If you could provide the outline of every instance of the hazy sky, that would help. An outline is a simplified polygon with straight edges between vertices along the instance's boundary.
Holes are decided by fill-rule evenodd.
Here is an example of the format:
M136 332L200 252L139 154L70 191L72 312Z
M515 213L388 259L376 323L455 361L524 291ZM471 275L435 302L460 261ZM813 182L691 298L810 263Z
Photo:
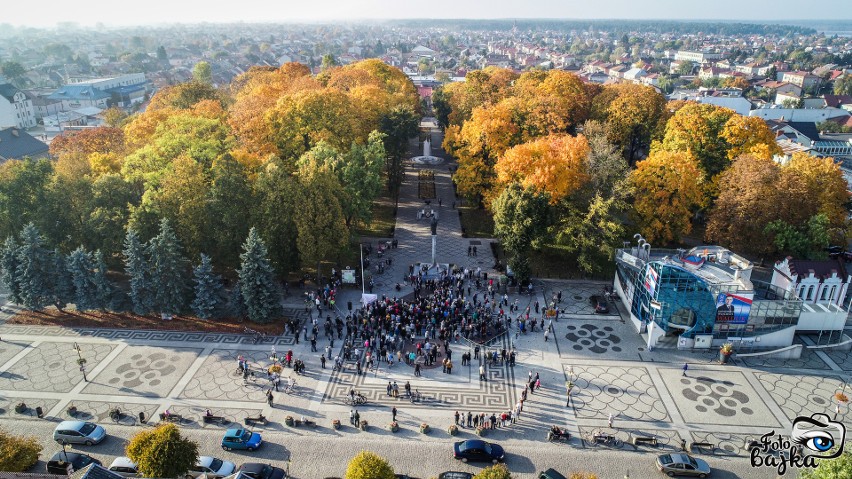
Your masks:
M99 22L111 25L171 23L255 21L342 20L404 18L562 18L691 19L760 20L829 19L852 19L852 0L821 0L810 3L799 0L777 0L770 2L751 0L276 0L242 0L238 1L204 0L150 0L136 1L88 0L81 2L43 0L33 4L21 1L9 1L1 10L0 23L6 22L18 25L49 26L61 21L69 21L89 25Z

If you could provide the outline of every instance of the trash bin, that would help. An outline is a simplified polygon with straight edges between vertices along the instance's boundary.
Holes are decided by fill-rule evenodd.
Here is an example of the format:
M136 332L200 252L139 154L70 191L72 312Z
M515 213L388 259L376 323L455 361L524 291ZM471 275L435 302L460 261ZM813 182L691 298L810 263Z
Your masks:
M145 421L146 417L144 412L139 412L139 415L138 415L140 423L145 423Z
M43 407L39 406L35 408L36 414L38 418L42 418L44 417L44 413L42 408Z

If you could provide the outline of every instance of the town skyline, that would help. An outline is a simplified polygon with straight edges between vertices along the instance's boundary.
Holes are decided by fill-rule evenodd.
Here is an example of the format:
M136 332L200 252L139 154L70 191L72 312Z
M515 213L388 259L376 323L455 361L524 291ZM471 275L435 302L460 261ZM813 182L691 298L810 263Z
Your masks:
M714 8L708 9L704 3L692 1L659 0L651 4L631 2L627 0L607 0L591 3L574 1L534 0L520 4L506 0L453 2L448 0L436 0L430 3L428 9L406 2L387 0L368 0L357 2L344 2L340 0L320 0L306 4L287 5L286 9L271 8L258 0L248 0L241 3L241 11L235 12L230 9L191 0L178 5L154 0L132 15L117 12L104 0L95 0L89 3L90 8L78 11L62 8L60 1L48 0L43 3L37 15L32 9L20 4L10 5L4 15L3 23L19 26L48 27L69 23L90 26L100 25L111 26L162 25L207 22L211 23L256 22L268 23L333 21L337 22L402 20L407 19L440 19L611 20L652 20L745 22L845 21L852 20L852 12L843 0L829 0L822 2L820 10L802 12L789 0L778 1L770 14L760 5L724 0L714 3ZM830 19L824 14L828 11L833 11Z

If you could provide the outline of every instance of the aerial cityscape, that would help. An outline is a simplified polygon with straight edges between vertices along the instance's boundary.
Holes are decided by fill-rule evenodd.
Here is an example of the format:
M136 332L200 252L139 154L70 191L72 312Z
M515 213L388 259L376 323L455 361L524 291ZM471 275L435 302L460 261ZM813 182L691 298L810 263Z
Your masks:
M20 478L437 479L852 478L852 103L852 11L843 0L827 0L809 10L797 3L693 2L434 1L428 4L375 0L328 0L277 7L253 0L231 6L156 1L121 9L101 0L76 6L51 1L37 7L14 4L0 18L0 475Z

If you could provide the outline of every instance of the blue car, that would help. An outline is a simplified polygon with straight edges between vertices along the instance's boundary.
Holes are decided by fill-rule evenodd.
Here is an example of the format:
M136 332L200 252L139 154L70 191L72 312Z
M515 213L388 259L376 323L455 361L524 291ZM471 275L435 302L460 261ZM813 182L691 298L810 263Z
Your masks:
M260 434L245 430L246 429L228 429L222 440L222 448L227 451L234 450L244 450L253 451L262 445L262 438Z
M493 443L488 443L484 441L472 439L454 443L454 458L466 462L470 461L475 462L490 462L497 463L504 460L505 456L505 452L501 446Z

